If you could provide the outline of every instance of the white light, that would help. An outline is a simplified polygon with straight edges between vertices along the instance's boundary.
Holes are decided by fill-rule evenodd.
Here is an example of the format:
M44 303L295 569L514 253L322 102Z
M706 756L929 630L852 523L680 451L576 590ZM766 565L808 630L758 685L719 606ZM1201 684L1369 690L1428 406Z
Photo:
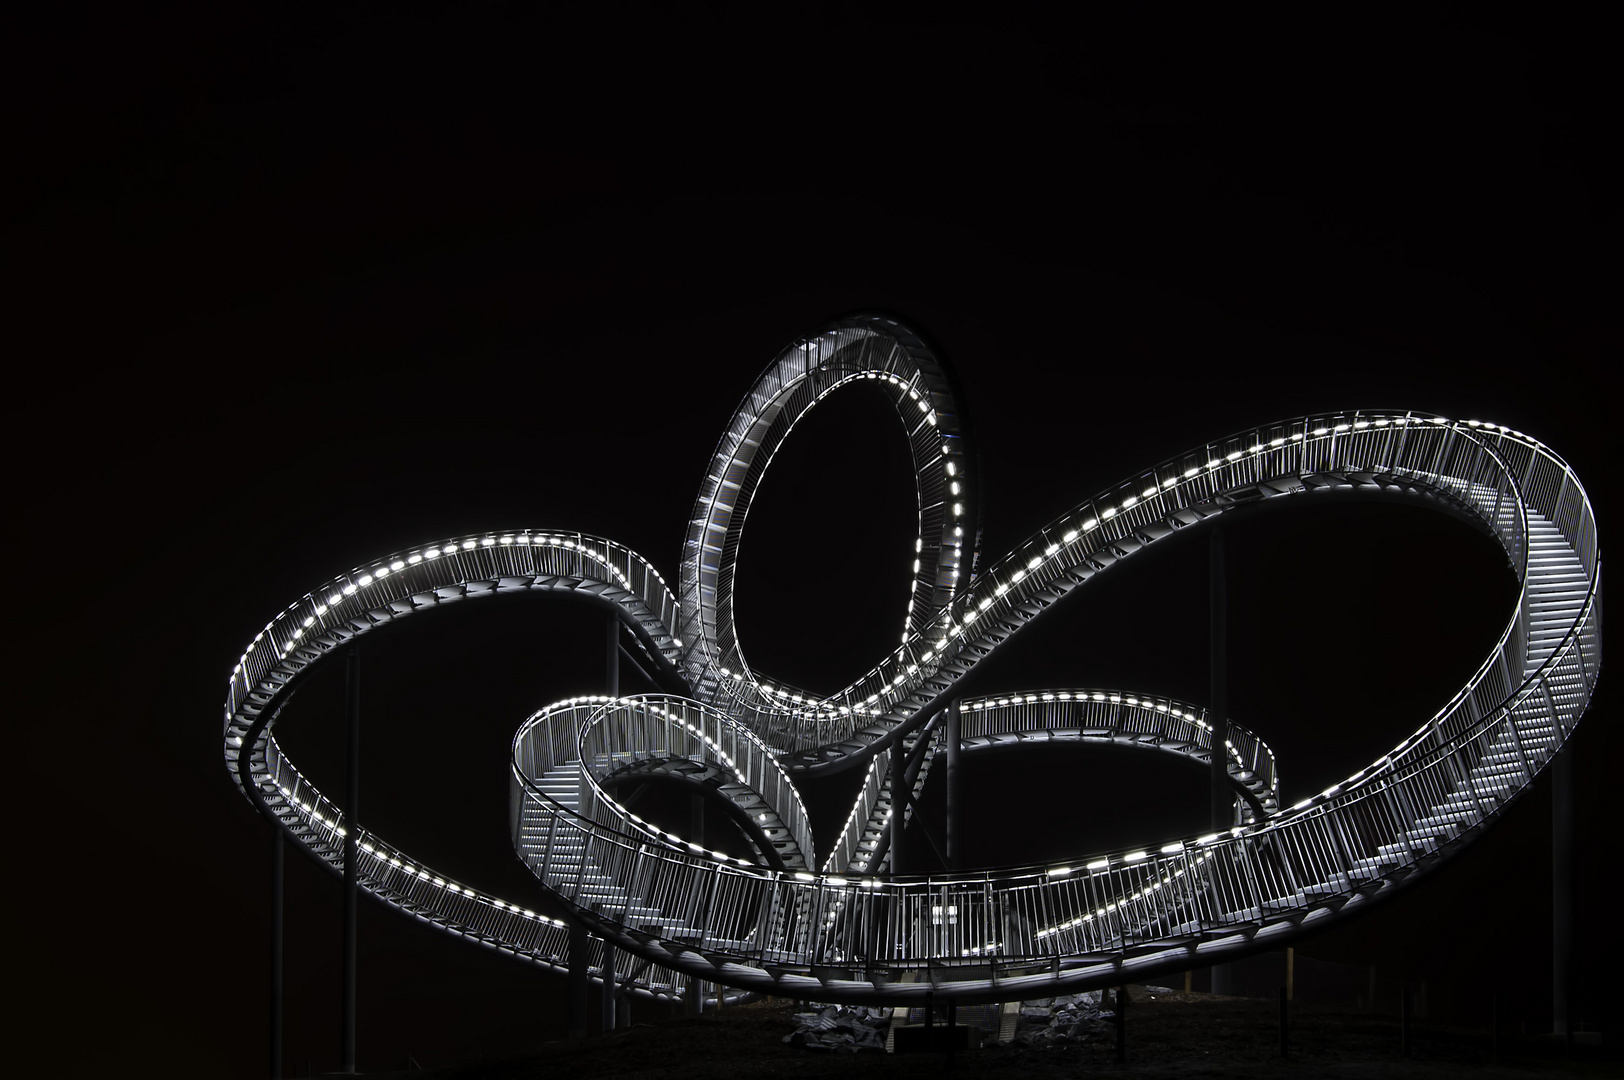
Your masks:
M1101 858L1093 861L1087 864L1086 869L1092 871L1103 869L1108 867L1110 862L1109 858Z

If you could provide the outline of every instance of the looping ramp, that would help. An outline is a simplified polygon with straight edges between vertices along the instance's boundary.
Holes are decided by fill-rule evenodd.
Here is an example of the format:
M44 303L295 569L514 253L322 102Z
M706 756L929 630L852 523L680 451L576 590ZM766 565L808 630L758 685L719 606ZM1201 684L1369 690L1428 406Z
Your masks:
M862 1002L948 994L963 1002L1028 998L1198 966L1287 941L1410 883L1471 840L1532 782L1586 711L1600 668L1600 567L1594 512L1576 475L1539 440L1499 425L1390 410L1319 414L1249 429L1169 459L1076 506L978 574L972 461L945 373L916 334L886 318L847 318L783 350L741 403L716 450L690 523L675 596L647 560L607 539L537 530L461 537L400 552L329 581L272 618L232 672L224 716L225 761L245 794L319 861L343 866L341 813L290 764L273 737L274 720L306 671L370 630L445 603L517 592L566 591L609 606L688 696L570 699L535 713L514 739L511 825L517 852L547 889L618 951L617 979L642 995L681 997L686 976L817 1000ZM893 807L888 758L929 740L917 784L942 740L935 721L976 663L1065 595L1161 539L1253 502L1323 495L1418 500L1478 522L1504 546L1521 588L1495 645L1449 703L1388 754L1315 798L1282 810L1273 755L1259 738L1231 724L1225 751L1238 802L1235 828L1215 835L1170 838L1155 850L1107 853L1071 863L925 877L886 877L876 841ZM912 445L918 496L917 564L899 647L841 692L822 698L760 676L748 664L731 618L733 570L750 500L795 422L831 392L860 380L878 385L894 403ZM1043 738L1136 745L1210 761L1212 729L1199 706L1118 690L1036 690L962 702L961 745L969 750ZM565 966L565 924L443 877L377 837L361 834L359 882L379 898L440 928L544 966ZM620 783L646 773L710 788L726 800L758 858L736 859L645 822L616 800ZM794 776L849 767L867 769L845 826L820 865Z

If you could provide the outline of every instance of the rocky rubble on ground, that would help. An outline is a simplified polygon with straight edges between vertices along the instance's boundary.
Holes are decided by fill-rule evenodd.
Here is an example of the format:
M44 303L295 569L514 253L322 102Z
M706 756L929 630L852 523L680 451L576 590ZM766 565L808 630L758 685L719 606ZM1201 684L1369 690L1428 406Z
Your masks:
M796 1030L782 1039L783 1043L808 1049L847 1052L869 1049L884 1051L886 1030L891 1014L890 1009L828 1005L815 1007L815 1011L794 1014Z
M1097 1035L1109 1035L1111 1029L1108 1021L1115 1015L1109 1010L1101 1011L1101 992L1097 990L1022 1002L1017 1027L1011 1042L1015 1046L1040 1047L1075 1039L1085 1039Z

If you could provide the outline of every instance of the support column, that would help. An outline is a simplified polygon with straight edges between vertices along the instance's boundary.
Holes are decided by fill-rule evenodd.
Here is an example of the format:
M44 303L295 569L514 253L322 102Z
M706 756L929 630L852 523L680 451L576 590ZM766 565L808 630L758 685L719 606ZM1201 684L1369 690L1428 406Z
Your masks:
M906 762L902 744L900 740L891 747L891 804L890 839L891 871L893 875L903 873L902 842L906 803Z
M274 1080L281 1080L283 1073L282 1055L283 1043L283 975L285 838L280 823L273 820L272 858L270 968L269 1076Z
M1233 798L1228 781L1226 748L1228 719L1227 684L1227 574L1224 527L1221 522L1214 525L1209 540L1209 681L1208 720L1211 725L1210 786L1210 827L1213 832L1227 832L1233 824ZM1212 994L1229 994L1231 989L1230 969L1224 963L1212 966Z
M616 1026L616 973L617 949L606 939L603 948L603 961L601 1005L601 1032L606 1033L613 1031Z
M341 1074L355 1074L356 1051L357 919L358 875L358 799L360 755L360 657L358 645L352 643L346 658L346 710L347 766L343 820L345 826L342 939L342 971Z
M568 1034L571 1039L585 1038L587 1032L587 1016L589 985L588 960L589 936L584 928L572 922L569 929L568 946Z
M701 796L694 794L689 796L689 818L687 838L694 843L705 844L705 802ZM684 1004L686 1015L694 1017L700 1016L704 1011L704 999L706 991L706 982L695 975L688 975L687 980L687 993Z
M1233 823L1233 798L1228 781L1226 748L1228 715L1227 690L1227 575L1224 530L1220 524L1213 529L1209 543L1209 686L1208 719L1212 726L1212 748L1210 768L1211 830L1227 832Z
M608 1033L617 1027L617 984L616 973L617 949L606 939L603 946L603 959L601 995L601 1032ZM606 694L614 699L620 697L620 625L617 613L610 611L607 621L606 644Z
M957 871L963 868L963 838L960 813L962 789L960 720L961 713L959 700L955 699L948 706L945 737L947 742L945 786L946 818L946 856L949 870Z
M1553 1034L1566 1039L1571 1051L1573 955L1573 874L1574 834L1573 755L1570 743L1557 753L1552 763L1552 920L1553 967L1552 972Z

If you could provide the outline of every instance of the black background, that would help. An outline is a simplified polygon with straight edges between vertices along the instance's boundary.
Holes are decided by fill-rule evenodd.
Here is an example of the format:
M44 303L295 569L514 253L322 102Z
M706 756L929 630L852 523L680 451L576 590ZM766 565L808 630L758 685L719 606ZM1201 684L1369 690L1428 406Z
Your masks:
M680 540L710 449L749 383L783 344L848 311L885 310L923 331L959 377L981 455L986 557L996 557L1077 501L1160 459L1245 426L1319 409L1396 406L1499 421L1541 437L1576 466L1611 537L1602 238L1616 211L1602 178L1599 35L1585 23L1491 21L1425 8L1394 22L1121 23L811 8L766 17L722 3L680 17L609 5L590 19L480 10L336 16L294 24L235 15L97 15L23 27L12 64L12 364L5 425L12 497L8 711L23 783L10 802L12 932L34 1004L21 1052L89 1073L112 1064L211 1075L261 1075L264 1056L269 831L229 783L218 741L225 679L245 643L281 607L334 574L408 545L486 528L577 528L631 545L674 579ZM1289 800L1341 779L1412 731L1471 671L1508 616L1509 576L1495 547L1446 519L1381 507L1284 515L1235 536L1233 714L1276 746ZM446 873L539 904L505 837L506 746L529 710L601 682L600 617L545 599L451 610L369 644L362 812L369 826ZM864 671L900 627L912 524L905 446L886 409L853 390L807 419L767 478L741 558L739 616L753 665L824 690ZM1472 1016L1498 986L1533 1029L1549 1021L1549 780L1545 776L1481 844L1387 909L1299 945L1300 953L1429 982L1439 1015ZM360 1064L443 1063L515 1051L563 1034L562 984L363 904ZM1033 626L976 676L986 689L1103 686L1205 698L1205 548L1184 541L1138 559ZM1201 775L1173 765L1035 754L972 762L973 852L990 864L1148 841L1202 826ZM324 872L295 859L288 880L288 1067L337 1065L338 888ZM1612 949L1601 879L1620 854L1604 791L1618 742L1605 685L1578 735L1580 1018L1604 1027L1613 1008L1599 957ZM338 682L319 676L290 708L281 733L295 761L336 794Z

